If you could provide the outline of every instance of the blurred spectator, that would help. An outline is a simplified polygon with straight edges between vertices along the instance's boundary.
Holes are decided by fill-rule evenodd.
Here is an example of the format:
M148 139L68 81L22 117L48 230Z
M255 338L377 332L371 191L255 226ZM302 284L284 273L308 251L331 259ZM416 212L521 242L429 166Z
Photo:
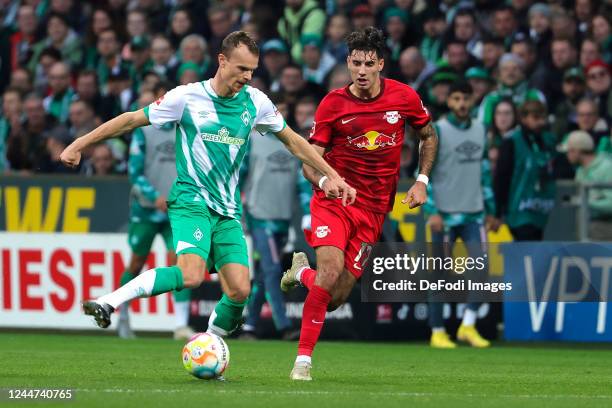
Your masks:
M448 112L448 107L446 102L448 97L451 84L459 79L457 74L447 69L441 69L432 75L432 76L427 85L428 89L426 96L428 109L435 121Z
M583 40L580 49L580 65L584 68L589 65L594 61L602 58L601 54L601 50L599 44L592 38L588 37Z
M178 68L177 73L177 81L179 85L185 85L190 83L197 82L201 81L202 79L199 73L199 69L198 65L193 62L186 62L181 64ZM254 87L253 83L250 84Z
M488 147L488 156L491 166L491 170L492 174L496 175L497 163L499 156L499 150L504 140L509 138L516 132L517 126L517 116L516 109L511 100L501 99L494 108L494 113L492 125L487 135Z
M609 64L612 63L612 17L609 12L598 13L593 17L591 27L591 33L593 38L600 46L604 61Z
M22 94L27 94L32 92L33 88L32 74L27 69L23 68L18 68L11 73L9 86L20 90Z
M66 16L59 14L51 14L47 21L47 38L44 39L32 46L32 56L27 66L32 73L34 71L40 55L45 48L52 47L60 51L62 60L72 68L76 68L81 65L83 58L83 50L81 40L75 31L71 29Z
M567 157L569 162L578 166L576 173L575 180L580 183L612 183L612 159L609 154L595 154L595 144L589 134L580 130L571 132L567 141ZM588 238L595 241L612 241L612 188L590 188L588 196L588 203L590 214L588 233Z
M551 22L551 30L553 39L568 38L573 40L572 46L581 42L582 34L578 32L576 22L572 16L562 9L558 8L552 13Z
M321 37L319 35L309 34L305 34L300 40L302 47L303 75L306 81L315 83L319 85L323 84L328 74L336 64L335 60L329 53L322 51L323 42Z
M395 79L409 85L414 89L418 91L424 81L435 72L436 68L435 64L432 63L424 58L417 47L408 47L400 54L399 63L399 72L395 73L394 78Z
M107 87L107 97L112 98L113 104L113 112L112 116L116 116L129 110L131 104L136 98L132 87L131 80L127 71L122 69L116 72L111 73L108 80Z
M555 119L552 124L552 130L559 142L570 130L577 128L576 104L585 94L586 88L584 76L580 68L575 67L567 70L564 74L562 87L563 93L563 97L556 106L554 117Z
M16 133L21 129L22 107L22 99L21 92L15 88L7 88L2 95L2 102L0 116L0 174L7 171L9 168L9 164L7 158L8 139L12 133Z
M70 125L69 134L71 139L75 139L88 133L101 123L101 121L97 120L95 116L94 107L84 100L76 100L70 105L69 114Z
M350 21L346 15L340 14L336 14L330 17L326 31L327 35L324 47L324 50L334 57L334 59L340 63L343 63L346 59L348 55L348 48L345 41L346 36L348 35L351 29Z
M472 88L473 92L471 96L473 99L471 117L476 118L478 114L478 108L485 96L493 90L495 86L495 82L486 69L479 67L472 67L467 70L465 74L465 78L469 83Z
M180 62L191 62L197 65L198 69L198 73L201 78L206 78L210 76L211 57L208 52L208 45L205 39L200 34L191 34L185 37L184 37L180 44Z
M360 4L355 6L351 13L351 22L354 30L362 30L367 27L375 25L375 18L371 8L368 4Z
M168 80L173 80L176 78L176 74L178 67L178 60L174 55L174 51L168 38L162 35L157 35L153 37L151 44L151 57L153 64L151 69L162 77Z
M543 239L543 231L555 202L555 183L552 165L555 146L554 136L545 130L547 118L546 106L538 100L528 100L519 108L520 127L511 137L504 140L501 145L494 183L495 189L496 208L498 213L498 218L503 216L512 233L515 241L538 241Z
M548 78L547 79L548 69L546 63L539 58L534 44L528 37L521 35L511 44L511 53L517 56L525 63L525 74L528 79L528 87L537 89L542 92L546 90Z
M471 66L476 65L476 60L467 52L466 45L463 41L452 39L447 44L445 48L445 59L449 67L458 75L463 76L464 72Z
M504 53L505 50L504 41L501 37L488 36L483 39L482 44L481 60L484 67L489 73L493 74L497 66L499 60Z
M284 95L287 102L290 106L294 106L298 99L308 94L313 96L319 100L322 98L323 91L321 87L314 83L307 83L304 78L302 70L298 65L291 63L282 69L280 79L280 90Z
M480 108L479 116L486 126L490 125L492 120L493 108L501 98L511 98L516 105L520 105L529 100L537 100L541 102L545 102L545 97L540 91L528 87L527 81L526 83L524 70L525 66L523 60L513 54L507 53L500 59L499 66L499 70L498 89L485 96Z
M576 0L574 4L574 16L578 24L579 31L583 34L587 32L595 10L595 1L591 0Z
M546 61L550 61L550 42L552 38L552 33L550 29L551 23L551 13L550 6L544 3L536 3L529 8L528 18L529 20L529 34L536 47L538 55Z
M283 42L279 39L270 39L263 44L261 48L262 58L264 67L271 80L269 88L271 92L278 92L280 88L280 80L281 72L286 65L288 64L290 59L287 48Z
M141 41L136 42L140 45L146 43L148 48L148 39L150 35L148 20L147 14L143 10L137 9L129 11L127 15L126 29L128 35L131 40L130 43L126 44L122 52L122 57L125 59L130 59L132 58L131 54L135 39L141 39Z
M345 64L338 64L332 71L329 76L329 80L327 86L327 93L335 89L343 88L350 84L351 80L350 74Z
M480 35L479 26L472 8L460 8L455 15L451 24L451 34L454 39L464 42L466 45L466 49L469 54L478 59L482 59L483 48L482 50L483 44L480 40ZM499 55L503 54L503 42L502 45L502 51Z
M571 40L567 38L554 38L551 43L551 50L552 64L547 74L547 87L545 95L551 109L554 111L557 104L563 96L562 86L563 76L566 70L576 65L577 61L577 52Z
M138 36L132 38L129 44L130 50L130 76L132 80L134 89L138 91L145 75L152 67L153 63L150 57L149 40L144 36Z
M84 53L83 66L93 66L98 58L97 49L98 36L102 31L115 28L114 27L112 16L108 10L101 8L94 10L91 23L84 37ZM129 55L125 57L129 59Z
M298 133L302 134L306 131L309 131L312 127L314 119L315 112L317 107L317 103L315 99L311 96L305 96L297 101L294 111L294 120Z
M74 97L74 91L70 85L70 73L69 68L64 62L56 62L51 68L49 72L49 76L50 94L43 100L45 110L57 119L61 123L65 123L68 119L70 103Z
M37 30L38 20L33 5L23 4L19 8L17 16L17 30L10 37L11 70L13 71L19 67L25 67L31 55L31 50L33 45L37 40Z
M113 105L112 98L106 96L104 97L101 95L98 83L96 71L91 70L81 70L77 78L75 98L83 100L95 108L96 114L102 121L106 121L112 119Z
M90 163L90 167L85 174L92 176L104 176L116 174L114 167L115 161L111 148L106 144L99 144L94 147L91 156Z
M383 22L386 35L386 45L390 53L390 59L387 63L395 64L399 59L401 52L409 43L409 39L415 36L411 36L408 24L409 17L407 12L405 10L395 7L385 9Z
M15 170L37 170L40 166L46 153L45 148L44 141L41 136L44 131L52 128L56 124L56 120L50 115L46 113L43 105L43 101L37 94L30 94L24 99L23 106L25 120L18 131L10 135L7 146L7 157L11 168Z
M436 63L442 54L442 36L446 29L446 22L443 14L437 10L432 8L431 11L425 11L423 18L423 27L424 35L420 44L420 50L424 58L429 62Z
M612 117L612 93L610 92L611 80L610 66L601 60L595 60L585 68L585 74L587 81L587 87L589 92L592 97L596 98L599 108L599 114L604 117L608 118Z
M300 40L304 34L311 34L320 35L325 32L326 15L322 9L320 9L316 0L285 0L285 6L283 11L283 15L278 22L277 28L281 37L289 46L290 50L290 54L295 62L302 63L302 47Z
M513 7L508 5L501 5L493 11L491 25L491 32L496 37L505 40L505 47L510 46L510 42L518 28L518 24Z
M190 16L187 9L182 8L178 8L173 11L172 16L170 22L170 28L169 32L168 37L174 49L178 49L180 45L182 40L188 35L193 33L193 24Z
M169 18L169 11L168 7L163 0L135 0L134 2L137 8L143 10L147 15L147 19L152 32L159 33L163 33L168 26Z
M235 28L232 23L231 16L231 11L224 5L220 3L209 8L208 13L208 20L211 32L211 36L209 39L210 53L213 59L214 64L216 64L216 59L221 50L221 44L224 38Z
M112 72L116 72L122 69L129 69L129 63L122 58L120 54L121 44L117 32L111 29L108 29L101 32L98 36L97 49L99 57L98 60L91 68L95 69L98 78L98 82L102 94L105 94L107 90L107 82L109 77Z
M606 121L600 117L597 103L593 98L586 98L580 99L576 105L576 117L578 129L587 132L593 140L595 147L598 151L607 151L608 153L612 153L612 149L610 145L609 137L609 129Z
M52 47L47 47L39 55L37 64L33 70L34 80L33 87L36 92L42 95L46 94L48 92L49 80L49 69L56 63L62 61L61 53L56 49Z
M152 71L148 71L150 72L145 73L143 80L141 84L139 92L152 91L161 81L162 83L162 78L156 73Z

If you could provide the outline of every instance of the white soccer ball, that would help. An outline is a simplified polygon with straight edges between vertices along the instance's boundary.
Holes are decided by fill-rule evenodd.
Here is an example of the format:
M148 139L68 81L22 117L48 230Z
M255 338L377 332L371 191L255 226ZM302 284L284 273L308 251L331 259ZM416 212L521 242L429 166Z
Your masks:
M203 379L211 379L219 377L224 372L228 365L230 357L229 348L223 339L216 335L208 333L197 333L191 338L183 348L182 353L182 361L185 368L189 373L198 378Z

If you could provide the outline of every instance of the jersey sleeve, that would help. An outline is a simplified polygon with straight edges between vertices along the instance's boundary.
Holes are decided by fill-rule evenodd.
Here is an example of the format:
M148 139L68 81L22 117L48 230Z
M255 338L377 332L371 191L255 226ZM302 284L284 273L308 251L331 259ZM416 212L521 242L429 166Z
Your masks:
M315 118L309 136L309 142L323 147L327 147L331 145L332 131L332 115L330 109L330 105L329 98L327 97L322 100L315 113Z
M413 89L408 87L407 92L405 98L406 107L405 113L407 120L411 127L415 129L419 129L423 127L431 121L431 117L427 109L424 105L422 100L418 94Z
M285 121L282 115L266 95L261 92L257 92L257 97L254 101L258 109L255 121L255 129L262 134L269 133L278 133L286 127Z
M170 91L148 106L144 108L144 112L150 123L158 129L169 123L175 123L179 122L183 114L185 103L186 86L178 86Z

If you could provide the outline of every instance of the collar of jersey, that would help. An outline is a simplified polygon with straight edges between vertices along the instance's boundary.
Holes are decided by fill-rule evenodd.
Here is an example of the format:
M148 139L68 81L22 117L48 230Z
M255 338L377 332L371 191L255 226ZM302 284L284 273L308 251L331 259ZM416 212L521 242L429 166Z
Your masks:
M240 91L234 94L233 96L229 97L224 97L218 96L210 84L211 79L204 81L202 81L202 82L205 92L211 97L216 99L229 100L235 98L245 89L247 85L243 86Z

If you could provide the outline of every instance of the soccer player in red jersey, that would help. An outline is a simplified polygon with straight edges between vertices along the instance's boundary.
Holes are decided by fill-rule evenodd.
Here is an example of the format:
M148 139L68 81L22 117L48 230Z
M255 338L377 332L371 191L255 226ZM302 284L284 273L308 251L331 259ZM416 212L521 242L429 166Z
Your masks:
M345 302L355 283L360 277L372 244L379 240L385 216L392 208L399 178L400 155L404 138L405 123L416 129L420 139L420 174L402 202L413 208L425 204L427 180L437 152L437 137L428 112L417 93L409 86L393 80L382 78L384 38L380 30L371 27L352 33L347 38L349 53L347 61L352 83L344 88L331 91L322 101L317 110L309 140L330 165L359 192L352 206L343 206L337 196L327 190L327 178L308 165L304 165L304 176L316 187L311 203L311 230L306 237L309 244L316 249L317 270L311 269L304 253L294 254L292 266L281 279L281 288L286 291L300 283L309 289L303 310L301 331L296 362L290 376L294 380L311 380L311 356L324 322L326 311L334 310Z

